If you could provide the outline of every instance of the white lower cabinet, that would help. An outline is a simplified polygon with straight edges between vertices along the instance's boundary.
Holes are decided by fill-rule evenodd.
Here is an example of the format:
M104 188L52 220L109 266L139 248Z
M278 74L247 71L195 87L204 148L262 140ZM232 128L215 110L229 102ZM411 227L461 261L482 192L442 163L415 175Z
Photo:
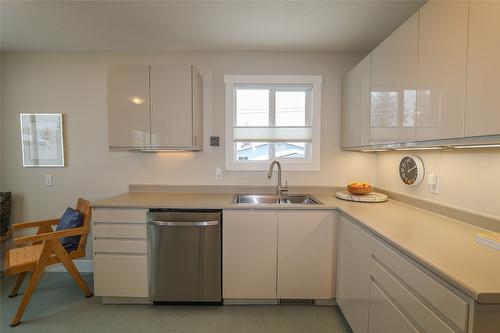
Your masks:
M130 298L149 298L146 220L146 210L140 209L94 209L92 223L94 266L94 292L96 296Z
M333 297L335 233L336 229L335 213L331 211L316 211L236 210L225 210L223 214L223 298L228 299L266 299L289 298L314 299L329 299Z
M336 222L334 225L334 213L330 211L290 211L280 210L278 214L278 267L277 298L284 299L329 299L333 297L332 279L334 263L334 239L336 239Z
M97 253L94 257L94 291L96 296L119 297L148 297L148 285L147 258L146 254L129 255L121 254L103 254Z
M348 322L355 333L362 332L378 333L387 332L434 332L438 333L471 332L469 322L469 314L474 302L466 296L449 286L439 278L374 236L346 218L341 216L339 230L339 247L337 277L337 301Z
M337 274L337 295L336 300L354 332L361 332L366 333L368 329L369 291L370 275L370 251L369 247L370 241L369 236L359 228L345 218L340 216L338 247Z
M397 308L380 288L372 281L370 284L370 297L369 320L369 333L386 333L390 332L399 333L417 333L418 331Z
M262 210L235 210L233 211L224 211L223 216L223 297L234 299L272 299L276 297L276 278L277 238L277 212Z

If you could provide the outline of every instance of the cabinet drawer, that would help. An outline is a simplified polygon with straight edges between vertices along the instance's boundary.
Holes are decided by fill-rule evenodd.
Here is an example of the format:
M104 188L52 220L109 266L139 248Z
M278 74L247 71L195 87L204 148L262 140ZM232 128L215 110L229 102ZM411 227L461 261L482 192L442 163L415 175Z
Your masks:
M146 223L146 216L147 210L139 209L93 209L93 222L108 222L131 223Z
M369 321L369 333L418 333L418 331L398 309L377 285L372 281L370 285L370 298Z
M374 260L371 261L371 276L395 301L398 305L416 321L422 328L426 332L453 333L454 331L449 327L427 307L414 296L398 281L386 270L378 263Z
M146 224L135 224L101 223L94 223L93 234L95 238L103 237L112 238L119 238L142 239L146 239L147 235Z
M146 239L130 240L132 239L105 239L95 238L93 244L93 248L95 253L105 252L103 253L112 253L147 254L147 243Z
M431 305L456 325L463 331L467 331L468 313L468 303L435 280L393 250L386 246L376 239L372 239L372 252L373 256L417 293Z
M94 283L95 295L100 296L133 297L148 297L148 284L147 259L147 255L121 255L99 254L94 256Z

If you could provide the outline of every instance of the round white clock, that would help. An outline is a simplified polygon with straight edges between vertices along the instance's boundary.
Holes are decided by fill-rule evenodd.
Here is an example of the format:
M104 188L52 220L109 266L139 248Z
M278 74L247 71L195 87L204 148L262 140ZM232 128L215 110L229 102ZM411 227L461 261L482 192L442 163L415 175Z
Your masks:
M419 185L422 181L424 176L425 171L424 170L424 166L422 160L418 156L414 155L409 155L403 157L400 162L399 167L399 174L401 179L406 185L411 186L415 186Z

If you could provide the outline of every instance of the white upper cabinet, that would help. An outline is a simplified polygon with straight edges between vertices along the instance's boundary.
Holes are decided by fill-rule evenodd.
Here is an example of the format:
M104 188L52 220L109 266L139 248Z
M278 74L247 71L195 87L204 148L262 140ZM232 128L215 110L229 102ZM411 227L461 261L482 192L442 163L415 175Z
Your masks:
M193 102L195 98L192 87L194 77L199 75L192 66L166 65L162 66L150 66L151 105L151 142L153 148L191 148L202 142L199 133L194 133L194 124L195 106Z
M341 126L341 146L344 148L359 147L369 145L370 123L370 102L371 80L371 53L359 63L343 78L342 85L342 103Z
M464 121L466 93L467 39L468 1L429 1L420 10L419 29L418 68L417 117L417 125L416 140L429 140L459 138L464 137Z
M109 66L108 73L108 113L109 145L111 149L168 149L203 150L203 87L202 78L193 66L183 65L131 66L125 65Z
M118 65L108 67L108 143L111 148L144 148L149 147L150 143L149 98L149 66L145 65L127 66Z
M372 52L371 99L371 117L370 139L371 143L382 143L415 141L416 110L417 68L418 42L418 13L415 13Z
M500 135L500 95L499 91L500 81L500 1L471 1L470 4L467 79L467 104L465 116L465 136Z

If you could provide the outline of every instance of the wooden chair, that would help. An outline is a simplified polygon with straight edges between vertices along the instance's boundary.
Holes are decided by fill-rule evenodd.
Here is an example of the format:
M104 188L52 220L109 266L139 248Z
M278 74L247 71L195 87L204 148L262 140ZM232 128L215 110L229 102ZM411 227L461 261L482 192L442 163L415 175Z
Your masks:
M31 278L17 311L10 324L12 326L16 326L21 323L21 319L39 280L43 273L46 266L61 263L71 275L84 293L87 298L93 295L74 264L72 260L78 258L85 256L85 245L90 228L91 210L90 203L86 200L79 198L76 208L82 215L83 219L83 223L81 227L57 231L53 231L52 226L59 224L59 219L13 224L12 226L13 230L28 228L38 227L38 231L36 235L20 237L15 239L15 244L23 244L30 243L32 245L10 249L6 253L6 275L12 275L19 274L16 281L13 290L8 297L15 297L27 273L32 272ZM80 235L81 235L77 249L69 253L64 248L59 238Z

